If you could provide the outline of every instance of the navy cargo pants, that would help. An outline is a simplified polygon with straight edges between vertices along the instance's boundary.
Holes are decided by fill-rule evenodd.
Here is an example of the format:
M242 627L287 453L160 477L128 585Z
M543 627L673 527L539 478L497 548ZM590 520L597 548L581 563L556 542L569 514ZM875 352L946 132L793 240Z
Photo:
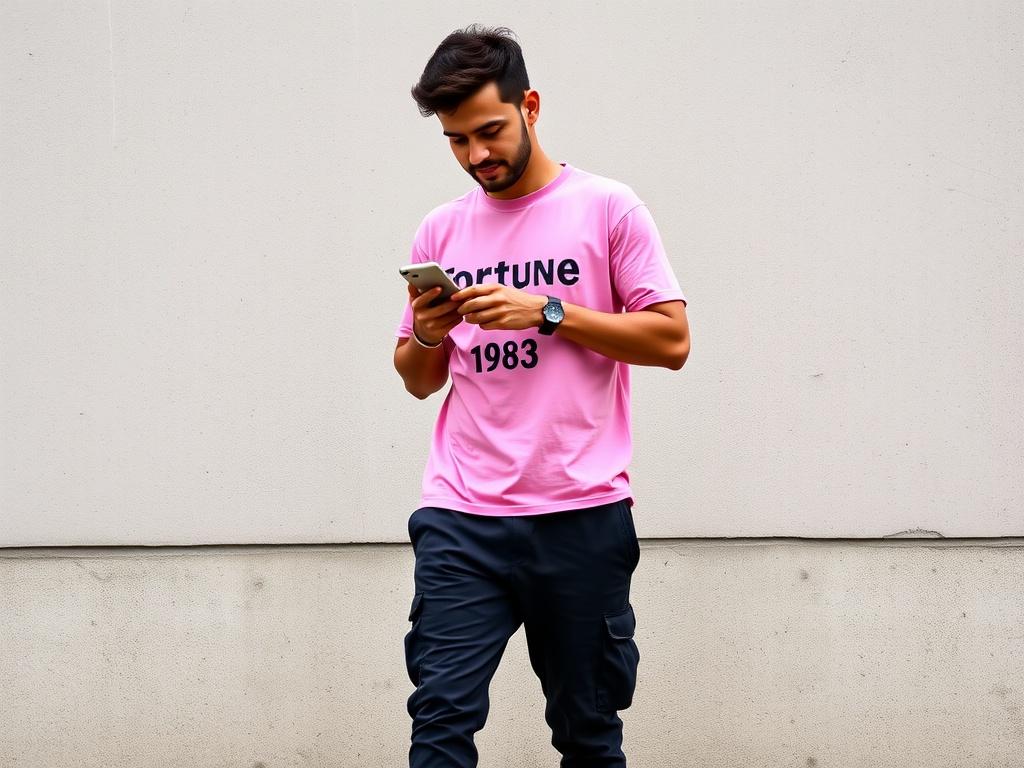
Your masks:
M416 689L407 702L413 722L410 768L473 768L478 764L473 735L485 725L489 704L488 687L510 636L524 624L530 660L546 699L545 718L552 731L552 744L562 755L561 768L624 767L622 723L616 712L631 705L639 654L633 638L635 619L629 600L630 578L639 561L639 549L628 500L573 511L518 517L484 517L433 507L418 508L408 520L415 556L415 592L409 618L412 624L404 640L408 673Z

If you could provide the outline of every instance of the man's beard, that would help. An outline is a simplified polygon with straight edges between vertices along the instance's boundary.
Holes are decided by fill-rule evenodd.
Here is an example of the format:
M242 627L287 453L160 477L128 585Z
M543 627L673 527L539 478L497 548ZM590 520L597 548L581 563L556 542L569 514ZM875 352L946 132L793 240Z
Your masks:
M511 164L499 160L498 166L507 166L509 170L505 177L492 180L483 179L478 176L474 167L468 168L468 173L489 193L501 192L515 185L524 174L532 153L532 145L525 122L520 113L521 127L521 140Z

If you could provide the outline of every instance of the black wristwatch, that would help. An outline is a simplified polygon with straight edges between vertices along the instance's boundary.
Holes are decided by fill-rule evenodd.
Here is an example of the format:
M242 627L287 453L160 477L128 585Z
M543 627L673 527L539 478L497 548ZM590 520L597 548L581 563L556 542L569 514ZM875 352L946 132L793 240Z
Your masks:
M559 298L548 296L548 302L542 310L543 320L538 332L543 335L552 335L559 324L564 318L564 310Z

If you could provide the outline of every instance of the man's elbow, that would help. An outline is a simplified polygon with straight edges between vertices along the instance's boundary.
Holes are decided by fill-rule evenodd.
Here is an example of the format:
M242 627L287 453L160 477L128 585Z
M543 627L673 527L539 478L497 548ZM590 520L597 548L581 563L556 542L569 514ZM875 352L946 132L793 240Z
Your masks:
M439 381L424 381L415 377L403 377L403 382L407 392L420 400L425 400L431 395L443 388L447 381L447 377Z
M682 369L689 355L690 349L689 339L688 338L674 346L666 362L665 367L675 371Z
M653 310L666 317L670 321L663 331L660 354L660 365L672 370L679 370L684 366L690 351L690 334L683 301L673 301L654 305Z
M408 392L419 400L424 400L430 396L435 390L428 390L418 389L406 383L406 390Z
M405 390L419 400L423 400L430 396L436 390L427 388L413 378L404 376L399 369L399 373L402 377Z

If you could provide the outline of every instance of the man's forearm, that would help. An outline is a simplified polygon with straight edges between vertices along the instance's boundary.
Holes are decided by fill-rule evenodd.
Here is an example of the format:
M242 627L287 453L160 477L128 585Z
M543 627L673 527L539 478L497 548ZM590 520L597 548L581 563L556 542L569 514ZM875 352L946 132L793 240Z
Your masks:
M394 366L403 379L407 391L420 399L424 399L444 386L448 378L448 362L442 345L434 349L425 348L411 339L406 339L399 341L394 354Z
M564 318L554 333L615 360L636 365L661 366L676 370L683 366L689 353L690 341L683 302L668 302L657 305L658 309L647 309L616 314L602 312L563 302Z

